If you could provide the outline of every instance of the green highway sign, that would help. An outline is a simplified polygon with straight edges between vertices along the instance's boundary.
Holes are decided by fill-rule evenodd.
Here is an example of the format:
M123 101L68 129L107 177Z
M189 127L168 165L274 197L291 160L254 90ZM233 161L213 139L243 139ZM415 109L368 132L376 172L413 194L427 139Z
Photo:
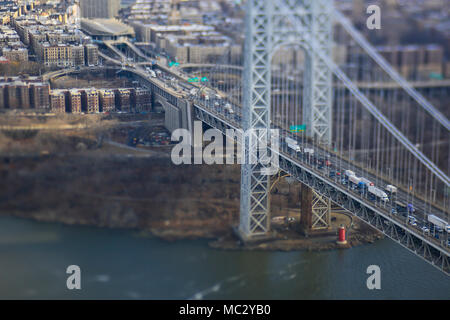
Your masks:
M442 74L437 73L433 72L431 73L430 73L429 77L430 79L439 80L443 80L443 78Z
M304 132L306 129L306 124L302 124L304 125L298 125L290 126L290 131L293 132Z

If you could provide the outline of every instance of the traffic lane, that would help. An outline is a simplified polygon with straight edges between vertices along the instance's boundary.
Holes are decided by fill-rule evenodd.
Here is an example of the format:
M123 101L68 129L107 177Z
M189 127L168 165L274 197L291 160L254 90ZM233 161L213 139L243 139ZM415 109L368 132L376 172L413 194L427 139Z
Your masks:
M401 202L408 203L407 198L408 198L407 194L402 195L401 193L396 196L391 195L390 200L388 205L384 205L382 201L379 200L377 201L370 200L366 193L363 197L367 200L376 203L380 207L385 208L389 208L391 209L396 207L395 202L396 201L400 200ZM410 213L406 215L404 221L408 222L410 216L414 217L419 226L420 227L429 225L428 221L424 219L424 213L427 210L423 210L421 213L416 205L416 211L412 214ZM347 187L357 195L361 195L357 188ZM325 158L326 154L318 152L318 158ZM325 171L327 174L330 170L323 166L323 168L317 170ZM342 185L341 178L337 178L335 182L340 182ZM313 164L315 168L318 167L317 164ZM409 224L413 227L414 227L410 222ZM299 159L302 161L305 159ZM298 159L298 157L295 158ZM363 176L365 175L360 175Z
M340 158L340 170L345 171L346 169L354 171L357 176L367 178L375 184L377 182L378 188L380 182L385 184L380 188L384 190L386 185L392 184L374 175L363 170L348 162L344 159ZM428 204L422 200L415 197L411 197L411 195L399 188L397 192L399 194L403 201L414 204L415 208L419 209L426 214L430 211L429 209L429 204ZM333 157L333 154L331 154L326 150L314 145L307 143L302 142L309 148L313 148L316 152L317 149L320 157ZM431 213L436 215L443 219L447 219L446 213L437 208L433 206L433 209ZM279 128L281 130L286 131L285 129ZM338 160L337 156L334 157ZM411 201L407 199L412 199Z
M426 223L423 217L427 215L426 204L421 202L417 199L411 202L415 204L416 211L410 215L414 216L416 219L422 223ZM317 154L315 155L315 159L319 159L321 158L325 159L332 158L332 154L331 154L324 150L318 148L311 144L306 143L302 142L303 146L305 147L313 148ZM391 209L395 205L394 202L400 200L406 204L412 201L407 201L410 196L406 193L400 191L395 197L390 196L389 204ZM375 175L368 174L367 176L366 172L358 168L359 169L353 169L358 176L367 178L373 182L377 180ZM346 169L352 169L353 165L342 159L340 161L340 166L336 166L335 165L336 169L340 169L340 171L344 171ZM365 198L375 203L382 207L386 207L382 201L373 201L369 199L366 194ZM317 168L319 171L327 173L329 171L325 165L322 169ZM296 155L295 159L299 159L301 162L305 162L303 158ZM286 150L290 150L284 143L283 145ZM352 190L356 194L360 194L358 191ZM316 163L313 167L318 167ZM282 133L286 136L285 132ZM335 179L341 182L339 179ZM282 130L284 129L277 127Z

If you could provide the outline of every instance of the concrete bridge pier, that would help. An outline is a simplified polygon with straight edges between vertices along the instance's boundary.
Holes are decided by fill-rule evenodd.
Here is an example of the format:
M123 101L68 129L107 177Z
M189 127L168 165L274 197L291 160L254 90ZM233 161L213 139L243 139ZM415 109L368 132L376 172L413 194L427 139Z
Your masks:
M175 129L184 129L188 130L191 135L191 145L195 148L202 148L203 144L202 139L196 138L194 133L195 129L195 123L196 119L194 115L194 107L192 101L177 99L177 104L176 106L166 101L162 103L165 111L164 127L172 133ZM203 127L204 126L200 125L201 131L202 136L203 134Z
M181 99L169 99L172 97L165 97L161 95L156 92L152 92L152 103L155 109L162 107L164 111L164 127L172 133L177 129L184 129L188 130L192 134L193 132L193 107L191 102L187 100Z
M315 191L303 183L301 186L301 211L300 226L302 231L307 235L314 233L317 233L329 231L331 227L331 200L326 198Z

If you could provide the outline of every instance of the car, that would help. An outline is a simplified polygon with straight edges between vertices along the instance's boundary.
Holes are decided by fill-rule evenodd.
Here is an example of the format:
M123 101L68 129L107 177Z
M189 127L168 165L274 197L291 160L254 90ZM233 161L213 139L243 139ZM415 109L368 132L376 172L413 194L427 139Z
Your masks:
M397 193L397 189L398 191L397 187L396 187L392 185L387 185L385 188L385 190L391 193L392 194Z
M417 226L417 219L415 217L411 216L409 216L408 219L408 223L413 226Z
M355 176L355 172L354 172L350 170L345 170L345 176L347 177L351 176Z
M429 234L430 232L430 231L426 226L422 226L421 230L422 228L422 230L425 234Z

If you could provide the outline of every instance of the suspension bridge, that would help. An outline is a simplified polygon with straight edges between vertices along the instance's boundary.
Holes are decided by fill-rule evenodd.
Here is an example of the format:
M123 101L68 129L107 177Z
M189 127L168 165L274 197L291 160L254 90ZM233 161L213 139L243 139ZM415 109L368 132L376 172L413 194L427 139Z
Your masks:
M191 76L179 68L170 68L160 61L152 68L161 71L157 78L144 69L145 53L133 45L127 47L139 57L136 63L123 63L125 56L113 42L105 44L114 55L100 54L105 62L121 66L120 70L138 78L154 93L154 103L161 103L166 111L166 127L172 131L179 128L193 129L193 120L197 119L228 136L231 129L251 132L256 141L271 141L272 129L279 129L280 146L269 145L263 152L279 159L278 168L302 183L302 225L310 232L329 229L331 203L360 218L393 240L445 273L450 274L449 217L449 186L450 150L449 121L439 110L391 67L334 6L332 0L246 0L245 44L241 61L231 65L224 58L204 66L190 65L210 81L203 83L192 83L188 81ZM240 222L237 232L245 242L271 237L270 198L271 177L267 173L267 165L246 161L241 166ZM261 150L243 144L245 159L261 156ZM344 51L344 58L335 58L336 47ZM291 129L297 126L305 127L302 133Z

